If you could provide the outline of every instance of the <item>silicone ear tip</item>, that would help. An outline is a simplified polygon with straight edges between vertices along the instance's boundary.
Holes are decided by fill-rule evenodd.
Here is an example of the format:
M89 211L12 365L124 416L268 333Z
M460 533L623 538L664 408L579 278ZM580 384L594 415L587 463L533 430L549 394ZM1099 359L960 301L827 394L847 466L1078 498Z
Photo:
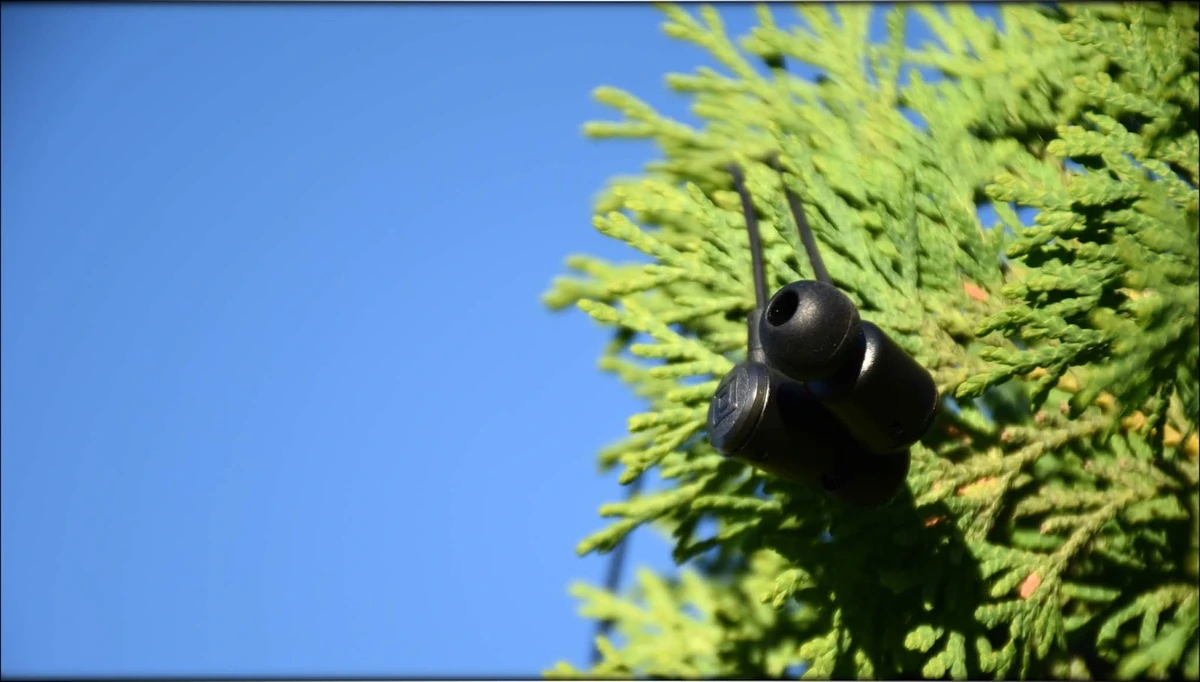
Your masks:
M770 300L760 322L760 336L768 362L787 376L800 381L811 381L828 377L847 362L858 346L861 334L861 320L857 309L849 298L835 287L824 282L805 280L782 287Z

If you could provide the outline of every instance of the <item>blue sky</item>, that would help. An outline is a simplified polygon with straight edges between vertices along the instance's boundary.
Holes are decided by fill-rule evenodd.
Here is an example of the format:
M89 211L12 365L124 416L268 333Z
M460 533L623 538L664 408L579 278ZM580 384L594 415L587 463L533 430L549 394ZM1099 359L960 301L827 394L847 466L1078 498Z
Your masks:
M661 76L709 62L704 52L660 35L660 15L647 5L144 5L5 4L2 18L2 232L2 423L2 667L4 675L532 675L561 658L584 663L592 624L578 618L565 588L573 579L601 580L603 560L575 558L574 543L602 524L595 508L621 494L614 478L595 473L594 451L620 436L639 403L594 364L607 337L580 313L551 315L538 300L568 253L631 256L589 228L590 200L610 176L635 172L656 153L648 144L585 141L580 124L612 116L588 95L601 83L624 87L683 119L687 101L666 91ZM633 564L669 565L662 543L642 533L633 543ZM735 32L752 24L750 6L722 9Z

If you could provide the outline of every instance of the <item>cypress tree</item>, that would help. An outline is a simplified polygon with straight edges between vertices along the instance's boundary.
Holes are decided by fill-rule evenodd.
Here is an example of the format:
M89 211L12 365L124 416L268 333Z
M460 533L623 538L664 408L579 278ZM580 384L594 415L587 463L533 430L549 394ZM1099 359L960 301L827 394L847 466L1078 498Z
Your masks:
M624 119L587 125L590 137L654 140L661 152L640 177L613 180L597 203L594 227L652 259L628 264L575 255L544 298L549 307L582 309L613 335L599 366L624 381L647 405L628 421L629 434L598 455L626 486L654 476L665 485L600 507L609 524L580 543L579 553L610 552L635 528L654 525L672 537L677 576L640 571L632 589L618 594L586 584L573 587L586 617L613 623L612 635L598 636L599 661L586 671L559 662L550 676L891 678L1200 678L1197 425L1200 420L1200 245L1198 241L1198 6L1194 3L1157 4L1002 5L1002 28L965 5L892 7L886 14L886 40L868 41L872 6L804 4L801 26L783 27L764 6L751 33L734 42L714 8L663 7L666 35L706 49L722 68L668 76L670 87L693 98L699 128L672 121L627 92L604 86L595 95ZM791 224L778 173L764 161L777 153L788 184L803 200L833 281L878 325L933 374L945 403L930 434L915 447L905 488L882 508L856 509L718 454L704 438L706 410L718 381L746 353L745 319L755 304L745 223L725 166L741 164L761 227L769 291L813 274ZM905 45L905 24L923 21L941 44ZM802 62L821 70L815 81L790 74L787 65ZM942 77L925 80L914 67L934 68Z

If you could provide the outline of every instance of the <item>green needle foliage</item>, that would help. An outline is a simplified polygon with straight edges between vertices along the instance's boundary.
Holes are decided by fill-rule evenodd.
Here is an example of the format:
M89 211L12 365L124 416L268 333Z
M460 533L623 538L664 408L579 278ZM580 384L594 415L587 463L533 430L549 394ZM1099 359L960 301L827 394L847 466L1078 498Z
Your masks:
M586 126L591 137L653 140L663 153L640 176L613 181L598 202L594 226L652 260L622 264L576 255L544 299L555 310L577 305L614 335L599 364L631 387L648 407L629 421L630 435L600 453L602 468L619 468L622 484L655 474L665 485L599 510L612 523L579 544L579 553L607 552L639 526L654 526L672 537L679 576L642 572L627 595L577 585L585 617L613 621L615 636L598 641L603 660L589 671L559 663L551 676L780 677L806 665L805 678L1200 677L1197 521L1200 322L1198 222L1198 11L1196 3L1060 6L1002 5L1003 31L965 5L895 7L886 15L887 39L869 42L870 5L802 5L800 26L785 27L764 7L757 27L735 44L714 9L663 8L667 35L703 47L724 68L668 77L672 90L692 96L700 129L668 119L627 92L603 87L595 95L624 119ZM906 488L884 508L858 511L720 456L703 437L707 405L720 377L745 355L745 318L754 305L748 239L726 164L742 163L762 226L769 290L812 275L788 214L778 175L763 160L778 152L789 184L803 200L835 284L933 374L947 404L927 439L915 446ZM941 44L905 45L905 22L925 22ZM824 74L813 82L789 74L788 62L807 62ZM982 225L977 206L992 202L998 223ZM931 67L944 77L929 83L912 66ZM1021 208L1037 214L1028 227L1017 216Z

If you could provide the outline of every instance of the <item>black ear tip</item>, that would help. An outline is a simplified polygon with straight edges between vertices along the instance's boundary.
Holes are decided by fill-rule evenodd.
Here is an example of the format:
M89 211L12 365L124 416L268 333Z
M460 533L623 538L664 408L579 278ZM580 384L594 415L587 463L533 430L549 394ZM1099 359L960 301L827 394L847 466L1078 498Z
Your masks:
M760 325L761 340L770 363L791 378L802 381L822 379L833 373L850 358L860 341L861 321L857 308L845 294L832 285L817 281L806 280L789 284L778 291L768 303Z
M794 289L786 288L772 298L768 306L766 313L767 320L770 325L777 327L787 323L793 316L799 307L800 296Z

